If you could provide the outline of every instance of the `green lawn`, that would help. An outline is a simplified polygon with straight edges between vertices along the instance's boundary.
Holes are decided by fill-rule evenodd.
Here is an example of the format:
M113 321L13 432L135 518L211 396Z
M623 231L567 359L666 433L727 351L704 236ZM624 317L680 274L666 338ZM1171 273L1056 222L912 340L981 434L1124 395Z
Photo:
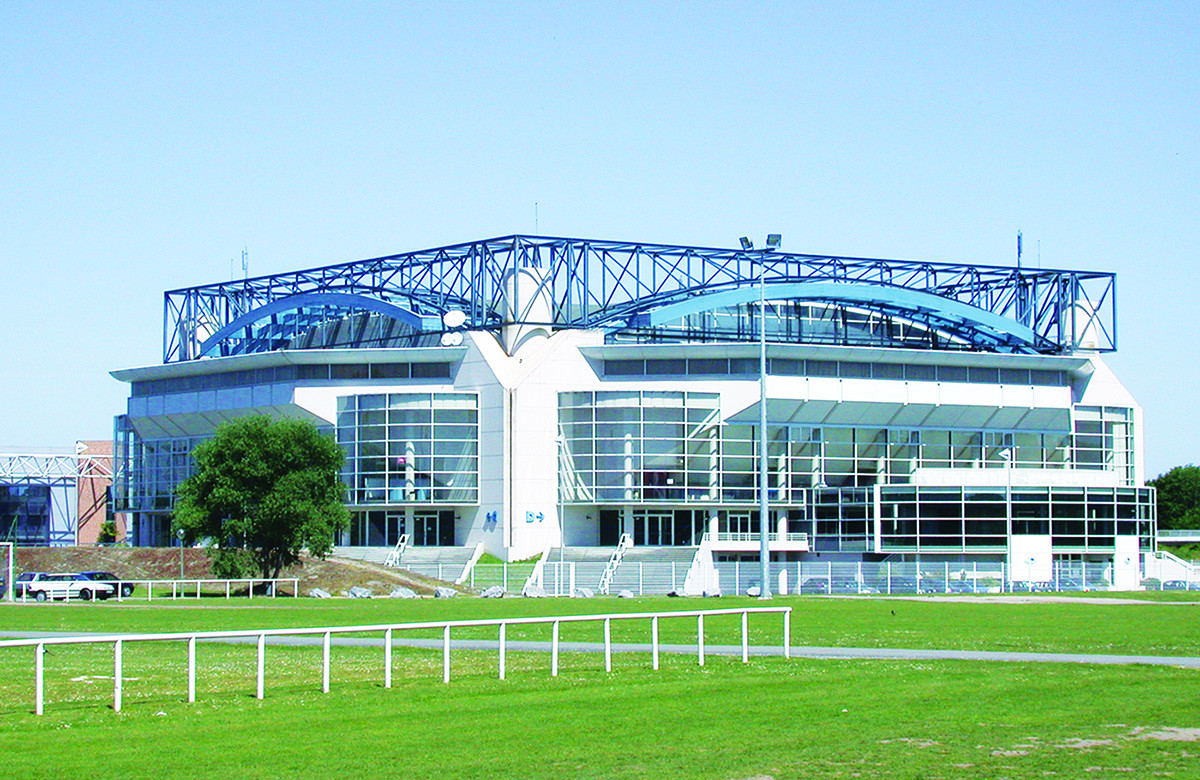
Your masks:
M185 703L182 645L129 645L125 649L124 711L111 711L112 647L53 647L46 657L47 715L32 716L32 650L0 649L0 754L10 776L277 777L281 775L447 777L1019 777L1200 776L1198 671L1167 667L951 662L833 661L711 658L702 670L691 656L665 656L657 673L643 655L619 655L610 676L596 654L564 654L559 678L550 678L546 654L511 653L507 681L497 681L495 652L454 651L452 683L442 684L440 651L396 650L393 689L383 689L380 648L334 647L331 694L320 693L320 648L268 647L266 700L256 701L253 646L203 645L198 650L198 703ZM1148 605L933 603L895 600L775 599L792 607L794 644L1060 650L1199 654L1194 605L1165 603ZM249 605L49 605L0 607L3 630L170 630L370 623L572 612L727 607L756 600L643 600L281 601ZM751 619L758 641L778 641L779 618ZM695 630L690 622L662 621L664 642ZM708 641L736 640L736 623L710 628Z

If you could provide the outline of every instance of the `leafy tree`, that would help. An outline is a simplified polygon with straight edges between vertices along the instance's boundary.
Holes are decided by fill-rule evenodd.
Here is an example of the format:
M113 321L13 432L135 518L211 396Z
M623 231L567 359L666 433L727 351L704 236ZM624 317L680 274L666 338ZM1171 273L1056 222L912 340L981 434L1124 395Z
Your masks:
M344 528L350 516L342 502L346 488L339 477L345 454L331 438L320 433L310 421L276 420L260 415L242 417L219 427L214 437L198 445L192 453L196 468L194 474L178 486L174 528L183 530L185 544L208 540L215 574L226 577L244 576L256 572L265 577L278 577L283 568L297 561L303 549L321 558L331 550L335 533Z
M1178 466L1147 483L1157 489L1157 504L1158 526L1163 529L1200 529L1200 466L1190 465Z

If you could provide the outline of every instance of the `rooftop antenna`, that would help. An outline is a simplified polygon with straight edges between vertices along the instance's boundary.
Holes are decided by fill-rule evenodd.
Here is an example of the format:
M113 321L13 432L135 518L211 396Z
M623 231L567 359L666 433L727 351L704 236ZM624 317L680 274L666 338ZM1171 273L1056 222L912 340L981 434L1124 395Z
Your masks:
M248 279L249 260L248 259L248 250L244 247L241 254L241 262L244 279Z
M1022 247L1022 231L1018 229L1016 240L1016 264L1018 269L1021 269Z
M535 228L534 234L539 235L538 209L538 202L535 201L534 204Z

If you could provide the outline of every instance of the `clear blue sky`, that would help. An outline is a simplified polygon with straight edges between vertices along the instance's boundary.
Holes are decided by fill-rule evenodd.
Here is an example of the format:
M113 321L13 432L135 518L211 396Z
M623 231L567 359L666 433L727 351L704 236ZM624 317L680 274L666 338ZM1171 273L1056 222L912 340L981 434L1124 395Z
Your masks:
M1118 272L1120 352L1109 360L1145 408L1149 474L1200 458L1197 327L1200 322L1200 3L910 3L702 2L688 3L103 3L6 1L0 5L0 447L69 446L78 438L107 438L128 390L106 372L160 361L163 290L230 278L230 260L247 247L254 275L534 230L535 201L543 234L732 247L739 235L779 231L791 251L997 264L1012 263L1016 230L1024 230L1027 258L1047 265Z

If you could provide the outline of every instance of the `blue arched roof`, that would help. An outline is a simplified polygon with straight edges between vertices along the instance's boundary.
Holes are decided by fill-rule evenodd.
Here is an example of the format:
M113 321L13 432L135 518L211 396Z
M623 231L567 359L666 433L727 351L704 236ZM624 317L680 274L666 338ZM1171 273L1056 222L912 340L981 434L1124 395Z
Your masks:
M340 292L317 292L290 296L273 301L250 311L236 318L215 332L201 343L197 357L204 356L214 349L217 345L246 328L282 312L315 307L328 307L375 312L399 321L419 331L427 329L429 324L427 319L409 309L373 296Z
M1005 343L1017 342L1031 346L1036 345L1037 337L1033 330L1013 320L961 302L917 290L888 285L864 283L812 282L776 282L764 284L764 295L771 300L799 300L852 304L911 314L918 319L935 322L955 330L967 329L986 334L991 338ZM646 313L643 321L650 326L663 326L691 314L736 306L758 300L760 292L757 286L742 286L733 289L695 293L685 299L665 304Z

